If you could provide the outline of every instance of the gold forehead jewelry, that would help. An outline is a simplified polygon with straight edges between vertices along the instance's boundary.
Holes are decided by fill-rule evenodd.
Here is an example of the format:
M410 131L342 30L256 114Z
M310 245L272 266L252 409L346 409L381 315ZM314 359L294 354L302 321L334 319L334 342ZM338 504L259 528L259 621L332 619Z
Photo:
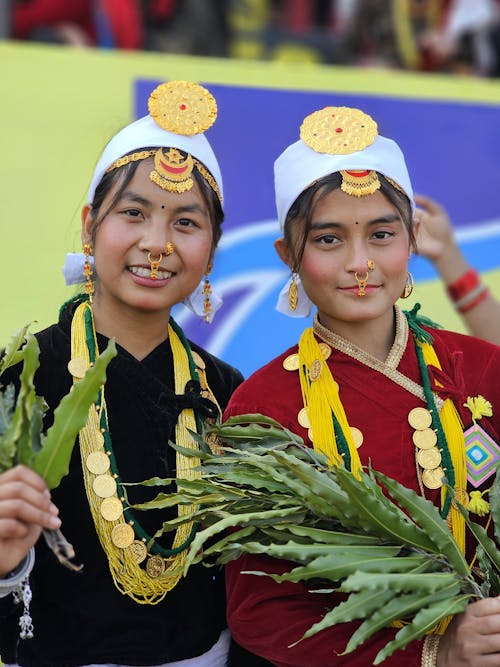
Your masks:
M358 109L346 107L326 107L307 116L302 123L300 130L300 139L316 152L337 155L347 155L364 149L373 143L378 133L377 123L367 114Z
M365 291L368 278L369 274L367 270L364 277L360 277L356 271L354 274L355 279L358 284L358 291L357 296L362 297L366 295L366 291Z
M375 193L380 187L380 183L377 172L372 170L341 170L340 173L342 178L341 189L347 194L358 197L366 196Z
M154 163L155 169L149 173L150 179L158 186L167 191L181 193L190 190L193 186L193 182L191 175L194 165L192 156L188 153L184 154L176 148L169 148L167 152L166 153L162 147L156 151L154 158Z

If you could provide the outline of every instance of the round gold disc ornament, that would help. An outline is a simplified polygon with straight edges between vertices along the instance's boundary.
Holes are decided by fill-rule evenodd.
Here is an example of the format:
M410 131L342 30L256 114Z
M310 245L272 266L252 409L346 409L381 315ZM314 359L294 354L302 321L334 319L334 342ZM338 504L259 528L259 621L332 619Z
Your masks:
M106 520L110 522L118 520L122 516L123 512L123 506L120 500L116 497L108 497L102 500L100 507L100 512L102 517Z
M147 560L146 567L146 571L149 577L153 578L157 578L161 576L164 572L166 568L165 561L161 556L157 555L153 555Z
M429 410L425 408L421 407L416 407L409 412L408 417L408 421L411 426L415 429L419 430L423 430L429 428L432 423L432 416Z
M350 426L350 429L353 440L356 447L356 448L360 448L363 443L364 438L363 434L359 428Z
M129 547L133 554L136 562L139 563L143 562L147 556L147 548L144 542L139 540L135 539Z
M171 81L160 85L151 93L148 103L149 114L162 129L176 134L190 136L202 133L212 126L217 116L217 105L215 99L208 90L198 84L187 81Z
M440 466L442 458L440 451L435 447L428 449L422 449L418 450L417 456L417 460L420 466L425 469L434 469Z
M111 534L111 539L114 545L119 548L124 549L130 546L134 542L135 538L135 534L133 529L131 525L127 523L120 523L113 527Z
M317 381L321 375L322 367L321 361L319 359L315 359L312 363L309 369L309 379L313 382Z
M327 360L331 354L332 351L330 346L326 343L321 341L318 344L321 350L324 359Z
M296 353L289 355L283 360L283 365L284 369L290 371L294 371L298 370L299 366L299 355Z
M74 357L68 362L67 366L68 370L73 377L80 378L84 378L85 374L88 367L87 363L85 359L80 357Z
M413 434L412 438L415 445L417 447L420 449L429 449L435 446L437 442L437 436L434 430L427 428L427 429L416 431Z
M346 107L325 107L324 109L314 112L305 118L300 129L300 137L304 143L317 152L335 155L347 155L364 149L373 143L378 134L377 123L367 114L358 109Z
M97 475L100 475L107 472L110 467L110 462L109 458L104 451L94 451L89 454L86 459L86 465L89 471Z
M422 481L425 486L430 489L438 489L442 486L442 482L444 475L443 468L439 467L434 469L427 469L423 471L422 476Z
M97 496L101 498L107 498L113 496L116 492L117 487L115 479L111 475L103 474L96 477L93 482L93 489Z
M307 408L304 407L298 412L297 419L298 422L303 428L308 429L310 428L310 421L308 415Z

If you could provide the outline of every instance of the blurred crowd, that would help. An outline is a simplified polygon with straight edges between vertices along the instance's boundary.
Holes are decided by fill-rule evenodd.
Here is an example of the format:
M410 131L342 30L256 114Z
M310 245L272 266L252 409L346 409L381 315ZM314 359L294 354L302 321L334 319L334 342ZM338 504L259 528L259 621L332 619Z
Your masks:
M381 67L493 77L500 77L500 0L70 0L0 0L0 37L103 48L155 51L196 55Z

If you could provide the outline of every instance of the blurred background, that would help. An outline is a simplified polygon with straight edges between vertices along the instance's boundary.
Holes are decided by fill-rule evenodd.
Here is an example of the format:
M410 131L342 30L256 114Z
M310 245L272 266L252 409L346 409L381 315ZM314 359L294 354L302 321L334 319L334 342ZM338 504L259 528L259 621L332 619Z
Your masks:
M55 321L60 304L75 291L62 285L61 269L66 251L80 251L80 211L95 162L108 139L121 127L145 112L148 93L162 80L185 78L205 84L218 100L219 118L208 135L220 160L225 186L225 233L217 255L212 281L224 294L225 306L212 325L193 320L182 308L175 314L191 337L242 369L246 375L294 342L307 322L291 321L273 310L277 295L288 275L273 251L272 242L278 235L272 188L272 164L277 155L296 138L303 116L327 104L358 106L376 118L380 132L396 139L404 149L416 191L432 196L447 207L465 254L500 298L500 0L70 0L0 0L0 78L3 101L0 107L2 270L1 346L15 329L32 320L34 331ZM423 303L423 312L447 327L464 330L429 262L417 257L412 268L417 284L414 300Z

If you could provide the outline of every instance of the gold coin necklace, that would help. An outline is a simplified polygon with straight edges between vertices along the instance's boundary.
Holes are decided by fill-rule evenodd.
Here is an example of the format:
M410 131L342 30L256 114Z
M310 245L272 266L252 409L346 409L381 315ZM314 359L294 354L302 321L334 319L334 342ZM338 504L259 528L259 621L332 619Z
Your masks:
M108 426L106 404L102 387L97 402L89 408L88 421L80 432L80 449L86 491L97 534L108 559L111 574L117 588L137 602L145 604L158 604L182 577L188 547L195 535L196 527L192 522L180 525L176 532L171 549L167 549L158 544L140 525L127 506L126 495L119 476ZM76 383L94 360L98 351L91 307L87 300L78 304L73 317L71 334L72 352L68 367ZM176 393L182 393L187 381L193 379L198 381L198 375L190 348L181 331L171 318L169 325L169 336L174 362ZM188 431L199 432L201 427L191 408L181 411L176 426L176 441L184 447L198 450L198 445ZM199 477L199 457L187 457L176 452L176 467L180 478L193 479ZM197 508L191 506L178 509L180 517L191 513Z

